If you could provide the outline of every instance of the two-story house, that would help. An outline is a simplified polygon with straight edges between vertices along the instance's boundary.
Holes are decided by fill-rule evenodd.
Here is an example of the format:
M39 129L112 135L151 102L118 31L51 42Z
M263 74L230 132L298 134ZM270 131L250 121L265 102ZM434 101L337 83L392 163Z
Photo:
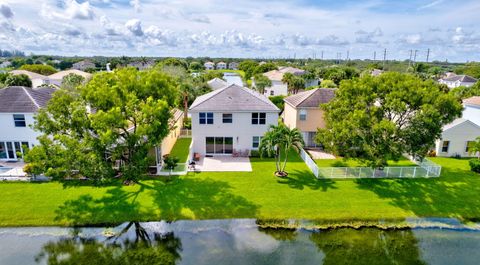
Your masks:
M215 69L215 65L214 63L209 61L209 62L204 63L205 70L213 70Z
M59 87L61 87L63 80L64 77L70 74L73 74L81 76L85 78L85 81L91 80L92 74L80 70L72 69L68 69L70 70L66 70L58 72L48 76L50 83Z
M261 138L268 129L270 125L278 125L278 116L280 111L269 99L255 91L247 88L233 84L198 97L194 102L189 109L192 119L192 151L203 156L208 155L231 155L236 151L246 152L245 151L258 149Z
M96 68L95 64L92 62L88 60L84 60L73 64L72 67L74 69L84 71L88 69L92 69Z
M237 62L230 62L228 66L229 69L234 70L238 70L239 63Z
M480 96L475 96L463 100L464 109L462 113L462 118L457 119L451 123L444 126L440 139L436 141L435 148L436 155L439 156L449 157L458 155L463 157L474 156L474 154L469 154L469 143L476 140L477 137L480 137Z
M324 112L320 107L321 104L328 103L335 95L335 89L330 89L318 88L295 94L284 99L285 105L283 114L282 114L285 125L292 129L296 128L300 130L304 138L305 146L310 148L319 146L315 143L315 138L318 128L325 128Z
M222 70L227 69L227 64L224 62L218 62L216 66L217 71L218 70Z
M52 94L55 90L51 88L38 88L16 87L12 86L0 90L0 160L15 160L19 159L19 155L25 151L25 148L29 148L38 143L37 137L40 135L30 127L34 122L34 115L40 108L45 107Z

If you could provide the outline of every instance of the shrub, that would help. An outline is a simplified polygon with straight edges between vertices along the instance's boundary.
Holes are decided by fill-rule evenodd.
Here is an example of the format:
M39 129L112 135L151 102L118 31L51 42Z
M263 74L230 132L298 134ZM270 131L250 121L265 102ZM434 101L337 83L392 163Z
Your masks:
M480 160L478 159L471 159L469 162L470 167L472 172L480 173Z
M260 152L257 150L251 150L250 153L250 157L256 157L256 158L260 157Z

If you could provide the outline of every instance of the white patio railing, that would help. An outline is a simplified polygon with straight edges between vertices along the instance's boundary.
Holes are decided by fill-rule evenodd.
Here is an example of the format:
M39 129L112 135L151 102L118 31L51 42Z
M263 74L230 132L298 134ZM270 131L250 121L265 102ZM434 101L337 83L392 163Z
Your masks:
M300 156L305 162L307 166L317 178L347 179L354 178L426 178L439 177L441 173L441 166L434 163L426 159L419 161L411 160L419 165L417 166L410 166L388 167L381 169L376 169L368 167L319 167L303 148L300 152Z

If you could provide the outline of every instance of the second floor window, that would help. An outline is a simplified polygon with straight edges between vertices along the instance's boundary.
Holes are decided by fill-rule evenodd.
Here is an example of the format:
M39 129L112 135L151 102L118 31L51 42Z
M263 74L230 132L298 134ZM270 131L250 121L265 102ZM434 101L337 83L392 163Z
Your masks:
M252 124L266 124L266 113L252 113Z
M202 112L200 113L199 114L199 123L202 124L213 124L213 113L209 112Z
M222 119L223 123L232 123L233 121L233 117L231 113L230 114L226 113L222 114Z
M307 111L303 109L302 108L299 112L299 118L300 120L305 121L307 118Z
M26 127L25 115L21 114L13 114L13 116L15 127Z

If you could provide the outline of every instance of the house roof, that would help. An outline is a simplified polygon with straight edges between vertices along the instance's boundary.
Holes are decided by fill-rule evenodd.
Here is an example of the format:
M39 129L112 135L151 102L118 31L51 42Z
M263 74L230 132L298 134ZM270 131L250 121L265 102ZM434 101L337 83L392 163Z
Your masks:
M213 90L216 90L224 87L228 85L229 84L225 81L219 78L215 78L207 82L208 86Z
M463 100L463 103L469 105L480 106L480 96L474 96Z
M55 89L49 88L31 88L16 86L10 86L0 90L0 112L6 113L15 112L26 113L30 113L37 112L39 108L45 107L48 101L52 96Z
M58 72L49 76L47 76L51 79L61 80L66 76L69 74L73 73L74 74L79 75L87 79L91 78L92 74L82 71L75 69L69 69L71 70L66 70Z
M13 70L9 72L12 73L10 74L17 75L24 74L28 76L31 79L48 79L48 77L37 73L25 70Z
M466 75L452 75L454 76L447 77L442 80L445 81L454 82L458 81L463 82L474 83L478 81L478 80L470 76Z
M281 67L277 70L280 71L282 73L291 73L295 75L301 75L305 73L305 70L303 70L298 68L287 66L289 67Z
M459 126L463 124L469 123L473 125L480 130L480 126L469 120L462 118L458 118L452 122L443 126L443 132L444 132L452 128Z
M384 71L379 69L373 69L371 72L371 76L377 76L381 75Z
M277 81L281 81L285 73L291 73L295 75L303 75L305 72L305 70L300 69L292 67L281 67L277 70L272 70L262 74L271 80Z
M335 89L319 88L314 89L301 92L296 94L285 98L284 101L294 107L308 107L319 108L320 104L327 103L333 99L335 95Z
M198 111L259 111L278 112L280 111L269 99L255 91L235 84L233 84L211 92L196 98L189 110Z

